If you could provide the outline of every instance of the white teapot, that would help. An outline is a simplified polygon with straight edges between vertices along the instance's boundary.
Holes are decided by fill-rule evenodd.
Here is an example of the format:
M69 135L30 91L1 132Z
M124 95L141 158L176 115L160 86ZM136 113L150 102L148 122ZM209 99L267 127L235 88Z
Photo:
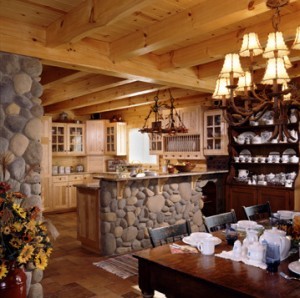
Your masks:
M266 229L262 235L260 236L259 241L261 244L264 240L268 243L272 243L277 244L280 246L280 259L283 260L287 257L291 246L291 242L289 238L286 236L286 232L278 229L275 227L271 228L273 229Z
M239 137L234 137L235 142L239 144L244 144L245 142L245 137L241 135L237 136Z

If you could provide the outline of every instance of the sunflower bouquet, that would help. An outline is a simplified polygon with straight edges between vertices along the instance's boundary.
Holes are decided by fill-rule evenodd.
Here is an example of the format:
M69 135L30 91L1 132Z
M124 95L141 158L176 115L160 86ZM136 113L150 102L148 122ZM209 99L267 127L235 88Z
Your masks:
M25 266L30 263L34 265L37 268L44 270L48 263L48 259L52 251L52 246L47 232L47 228L44 222L38 220L40 212L39 208L35 207L31 207L30 209L23 209L19 203L21 199L26 199L22 193L10 191L10 187L8 183L4 182L0 182L0 280L6 276L9 269L9 265L13 263L19 267Z

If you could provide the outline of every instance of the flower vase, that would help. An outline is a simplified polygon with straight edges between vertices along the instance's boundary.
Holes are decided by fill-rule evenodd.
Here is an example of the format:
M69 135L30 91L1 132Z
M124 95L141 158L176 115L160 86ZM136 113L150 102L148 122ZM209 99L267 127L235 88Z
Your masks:
M26 275L24 271L20 268L16 267L15 263L12 263L8 265L8 272L6 276L2 279L0 281L0 297L19 298L26 298Z

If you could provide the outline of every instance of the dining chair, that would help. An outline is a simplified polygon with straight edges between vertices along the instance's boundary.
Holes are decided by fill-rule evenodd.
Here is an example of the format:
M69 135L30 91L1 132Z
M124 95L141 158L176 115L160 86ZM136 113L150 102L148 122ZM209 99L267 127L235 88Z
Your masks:
M226 228L226 224L235 223L237 222L236 214L234 209L231 209L231 211L214 215L208 217L204 216L203 217L204 224L207 232L212 232Z
M268 201L264 204L254 205L246 207L247 206L242 206L243 209L246 216L248 220L253 220L255 221L269 218L270 216L271 218L271 207L269 201Z
M182 238L191 234L191 230L190 223L188 220L186 222L179 224L172 225L164 227L156 228L149 228L148 230L152 246L154 247L162 245L179 240L183 239Z

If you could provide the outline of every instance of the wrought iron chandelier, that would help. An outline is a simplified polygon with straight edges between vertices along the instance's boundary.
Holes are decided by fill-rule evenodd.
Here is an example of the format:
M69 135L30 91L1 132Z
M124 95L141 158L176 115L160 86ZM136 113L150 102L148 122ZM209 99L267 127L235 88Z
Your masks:
M275 32L269 33L266 47L263 49L260 44L257 34L252 32L244 35L242 45L239 54L231 53L226 55L222 69L216 83L216 87L212 97L221 100L225 119L232 126L238 126L246 124L250 121L257 121L263 116L266 111L272 111L274 122L274 130L269 140L278 139L278 141L283 141L292 142L297 140L295 136L291 134L288 128L289 120L289 113L295 109L299 114L300 100L300 92L296 85L291 83L286 69L292 66L288 56L290 52L284 41L282 32L278 31L278 26L280 22L280 8L288 4L289 0L267 0L266 5L275 12L272 18L272 25ZM254 57L261 54L267 59L267 63L264 76L260 83L254 83ZM250 57L249 71L244 72L240 63L240 57ZM291 49L300 50L300 25L296 32L296 36Z
M158 98L159 90L154 98L154 104L151 108L145 120L144 126L139 131L142 133L148 133L149 135L158 134L167 134L174 135L177 133L187 133L188 130L183 123L180 116L177 111L174 105L174 99L169 88L170 101L170 105L163 103L159 103L159 96ZM154 120L151 124L151 127L148 126L148 122L150 117L153 112L154 114ZM163 115L162 110L169 109L169 113L165 118ZM166 120L166 124L163 128L162 123L163 120ZM175 125L177 121L178 125Z

